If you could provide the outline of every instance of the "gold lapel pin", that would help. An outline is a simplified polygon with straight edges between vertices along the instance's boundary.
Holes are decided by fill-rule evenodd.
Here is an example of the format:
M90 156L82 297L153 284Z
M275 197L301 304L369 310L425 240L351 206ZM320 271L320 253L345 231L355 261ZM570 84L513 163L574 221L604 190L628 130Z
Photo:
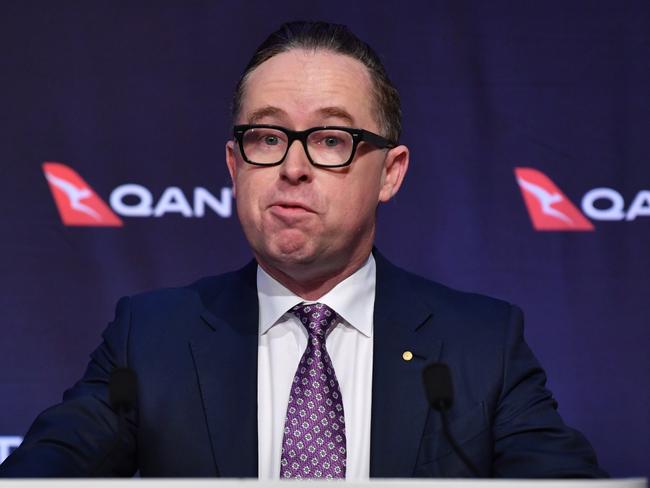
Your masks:
M413 358L413 354L412 352L407 350L403 352L402 357L404 361L411 361Z

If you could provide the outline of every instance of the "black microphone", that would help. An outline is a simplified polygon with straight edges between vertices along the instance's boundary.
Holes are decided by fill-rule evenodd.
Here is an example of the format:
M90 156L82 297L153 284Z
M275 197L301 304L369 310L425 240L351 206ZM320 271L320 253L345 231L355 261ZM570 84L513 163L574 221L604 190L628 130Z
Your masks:
M110 374L108 387L109 393L109 401L113 410L118 416L118 428L114 442L108 451L106 455L96 466L91 472L91 476L101 475L105 468L105 465L111 455L119 446L122 435L127 431L126 416L135 406L137 401L137 379L133 369L125 368L115 368Z
M448 366L443 363L431 363L424 368L422 375L424 385L428 401L431 407L440 412L444 434L455 452L475 477L480 477L479 471L460 447L450 431L447 416L447 411L452 407L454 394L450 371Z
M134 408L137 398L137 380L134 371L129 368L117 368L112 371L109 380L109 399L113 410L119 414L125 414L129 412Z

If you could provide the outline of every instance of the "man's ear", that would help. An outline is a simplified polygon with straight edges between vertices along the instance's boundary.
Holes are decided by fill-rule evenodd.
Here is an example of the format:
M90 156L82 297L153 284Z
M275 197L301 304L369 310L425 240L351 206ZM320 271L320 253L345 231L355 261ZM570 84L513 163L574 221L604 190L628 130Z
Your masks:
M231 177L232 183L232 194L236 199L236 178L237 164L235 156L235 142L231 140L226 142L225 149L226 163Z
M407 171L409 163L409 150L405 145L401 145L389 150L385 158L380 192L379 197L379 202L386 202L392 198L398 191L401 186Z

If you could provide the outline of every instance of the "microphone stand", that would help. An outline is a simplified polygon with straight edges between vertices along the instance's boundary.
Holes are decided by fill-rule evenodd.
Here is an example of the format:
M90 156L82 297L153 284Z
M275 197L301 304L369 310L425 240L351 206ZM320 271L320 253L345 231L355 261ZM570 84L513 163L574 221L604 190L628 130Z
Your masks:
M446 405L441 401L436 405L436 409L440 412L444 434L448 441L454 451L476 478L480 478L479 470L476 467L460 447L451 433L446 410Z

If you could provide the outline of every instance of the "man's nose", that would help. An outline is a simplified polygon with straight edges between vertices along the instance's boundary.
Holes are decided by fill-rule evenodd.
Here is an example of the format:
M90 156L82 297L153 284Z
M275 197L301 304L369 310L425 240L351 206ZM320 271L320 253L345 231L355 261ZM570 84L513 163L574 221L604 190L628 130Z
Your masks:
M295 139L289 148L286 156L280 167L280 177L294 184L300 182L305 182L311 180L314 169L309 160L304 147L300 141L296 140Z

